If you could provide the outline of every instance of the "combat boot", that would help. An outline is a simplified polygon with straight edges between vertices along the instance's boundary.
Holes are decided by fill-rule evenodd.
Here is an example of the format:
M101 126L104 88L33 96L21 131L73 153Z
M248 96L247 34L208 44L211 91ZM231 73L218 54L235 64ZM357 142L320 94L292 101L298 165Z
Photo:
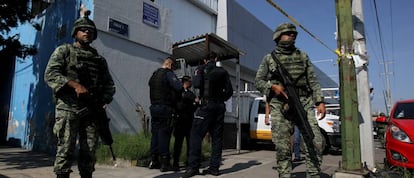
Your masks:
M160 163L158 156L159 155L154 155L156 154L152 155L151 156L151 161L148 167L150 169L160 169L161 166Z
M69 178L69 173L57 173L56 176L57 174L57 178Z
M92 172L83 172L81 173L80 174L81 178L92 178Z
M173 171L179 171L180 170L179 163L175 160L174 159L172 167Z
M179 156L175 155L173 157L173 163L172 167L173 171L179 171L180 167L179 166Z
M170 160L169 156L162 156L161 159L161 166L160 171L162 172L171 171L173 170L171 164L170 165Z

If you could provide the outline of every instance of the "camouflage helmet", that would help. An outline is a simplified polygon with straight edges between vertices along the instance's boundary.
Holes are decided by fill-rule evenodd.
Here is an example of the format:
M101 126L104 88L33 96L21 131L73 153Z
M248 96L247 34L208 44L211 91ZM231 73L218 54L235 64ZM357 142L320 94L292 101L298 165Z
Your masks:
M273 40L277 42L280 37L282 33L287 32L295 32L296 34L298 33L296 29L295 25L294 25L290 23L283 23L279 25L276 29L273 35Z
M94 22L91 20L90 20L88 16L89 16L91 12L88 10L87 12L86 10L84 17L78 18L74 23L71 34L72 37L75 37L76 33L77 33L78 29L83 27L90 28L94 30L94 34L93 39L94 41L97 37L97 29Z

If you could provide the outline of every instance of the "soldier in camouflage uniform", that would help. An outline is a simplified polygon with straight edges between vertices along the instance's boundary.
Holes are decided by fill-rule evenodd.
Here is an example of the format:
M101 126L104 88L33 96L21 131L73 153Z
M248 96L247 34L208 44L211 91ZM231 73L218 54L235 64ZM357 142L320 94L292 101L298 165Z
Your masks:
M104 107L112 101L115 90L114 83L111 76L105 59L97 53L96 49L91 47L90 43L97 38L97 30L95 24L88 17L91 11L87 11L84 16L74 22L74 26L72 31L72 35L76 40L74 44L65 44L58 47L52 54L47 65L45 72L45 82L52 88L56 104L56 120L53 131L57 138L57 151L54 166L54 171L58 178L69 178L69 174L72 172L71 167L74 157L77 138L79 143L79 153L77 161L81 178L91 178L96 160L95 152L97 147L98 139L96 115L92 108L95 107Z
M293 78L302 105L307 113L307 118L309 123L315 136L313 140L304 140L314 142L305 144L305 149L307 172L307 177L319 177L322 158L323 139L318 126L314 111L315 106L318 113L324 118L326 110L320 86L317 80L310 60L306 54L295 47L295 42L297 34L296 27L292 24L288 23L284 23L277 27L272 38L276 43L276 47L272 52L284 66ZM255 83L256 88L262 93L268 97L270 96L272 139L275 145L277 164L277 169L280 178L290 178L292 169L292 155L290 147L290 137L294 132L293 114L286 112L288 108L287 101L288 97L281 79L280 75L276 69L277 65L271 54L266 54L263 59L256 74ZM313 145L316 147L309 149L307 145ZM305 134L303 130L301 134Z

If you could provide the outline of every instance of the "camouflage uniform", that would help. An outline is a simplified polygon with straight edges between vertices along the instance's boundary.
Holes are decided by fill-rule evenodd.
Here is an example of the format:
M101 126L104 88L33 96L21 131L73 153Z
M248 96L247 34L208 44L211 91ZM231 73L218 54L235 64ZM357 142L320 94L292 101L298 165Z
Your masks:
M296 83L297 88L301 103L307 113L307 118L315 136L313 142L316 148L308 149L308 144L304 144L305 148L307 172L307 177L319 177L321 161L322 161L322 149L323 139L318 126L314 111L314 107L315 103L323 102L323 96L318 82L314 73L313 67L306 53L299 50L295 47L293 43L289 45L279 44L279 38L283 32L292 31L297 33L296 29L292 24L284 23L277 28L274 35L274 40L278 43L276 49L271 52L275 52L277 57L291 75L294 81L299 78ZM286 100L280 96L276 96L271 89L272 85L283 85L280 77L277 71L277 64L270 54L266 54L263 59L256 74L255 85L258 90L266 96L271 98L270 103L272 123L271 127L272 131L272 140L275 145L276 154L279 177L283 178L291 177L292 165L292 155L290 145L290 137L294 132L294 123L291 115L282 113L283 107ZM300 132L304 134L305 131Z
M79 144L78 167L81 177L91 177L96 159L95 153L98 139L95 114L89 109L91 105L104 106L112 101L115 90L114 83L108 69L107 63L103 57L98 54L96 50L91 47L85 48L80 48L70 44L64 44L55 49L50 58L45 71L45 82L52 88L56 104L56 121L53 130L57 137L57 151L54 166L54 172L61 177L69 177L73 160L77 138L78 137ZM68 81L76 81L88 89L89 93L86 95L77 95L76 91L68 85ZM78 30L76 28L93 26L96 31L96 29L92 21L85 18L78 19L75 23L73 34ZM96 39L96 35L92 39Z

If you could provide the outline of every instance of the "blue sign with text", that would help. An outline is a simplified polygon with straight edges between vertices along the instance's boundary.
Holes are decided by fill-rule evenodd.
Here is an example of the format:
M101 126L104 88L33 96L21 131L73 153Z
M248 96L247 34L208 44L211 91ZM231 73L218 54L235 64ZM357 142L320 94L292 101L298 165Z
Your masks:
M159 26L159 9L156 7L149 4L145 2L143 2L143 23L145 23L147 24L158 28Z
M109 18L109 31L111 31L125 36L129 36L128 35L129 28L127 24L120 22L111 18Z

